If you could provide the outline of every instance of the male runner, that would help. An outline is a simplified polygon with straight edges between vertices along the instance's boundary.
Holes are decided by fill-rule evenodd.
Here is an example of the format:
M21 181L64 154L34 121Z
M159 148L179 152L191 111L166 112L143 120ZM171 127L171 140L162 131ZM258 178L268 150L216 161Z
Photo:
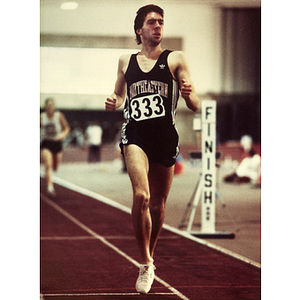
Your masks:
M178 152L178 136L175 124L175 112L180 90L188 108L195 112L199 109L200 104L191 79L187 61L183 53L179 51L173 51L163 50L161 46L164 22L163 18L164 10L155 5L146 5L138 10L134 26L137 43L142 45L141 51L132 55L124 55L120 57L114 93L106 101L106 111L113 111L120 107L126 99L124 114L127 121L123 124L120 147L125 158L128 173L132 184L133 192L132 220L141 259L140 273L136 283L136 290L141 293L148 293L154 280L154 269L153 260L154 250L164 219L166 201L174 174L174 166Z
M55 106L53 98L48 98L45 102L45 112L42 112L40 116L41 142L41 156L45 166L45 172L47 187L47 193L52 196L55 196L55 191L53 186L52 177L52 172L57 171L62 159L62 154L63 148L62 141L66 138L70 131L70 127L63 113L55 110Z

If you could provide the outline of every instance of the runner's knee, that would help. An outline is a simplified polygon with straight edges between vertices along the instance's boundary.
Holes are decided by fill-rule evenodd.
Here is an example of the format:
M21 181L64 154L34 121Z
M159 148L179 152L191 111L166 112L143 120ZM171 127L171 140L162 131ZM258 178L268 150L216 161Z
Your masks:
M153 212L161 213L162 212L165 210L165 206L166 198L157 198L155 199L151 198L150 203L150 210Z
M139 191L134 194L134 204L142 211L147 210L149 207L149 202L150 198L148 193L144 191Z

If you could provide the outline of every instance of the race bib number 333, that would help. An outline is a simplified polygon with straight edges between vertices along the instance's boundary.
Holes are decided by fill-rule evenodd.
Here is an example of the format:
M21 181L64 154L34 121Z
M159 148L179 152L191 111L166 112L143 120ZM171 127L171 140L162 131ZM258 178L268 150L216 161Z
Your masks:
M161 96L157 94L153 94L155 95L148 95L146 96L133 99L130 103L131 111L131 116L134 120L139 121L165 116L165 109L163 104L163 100Z

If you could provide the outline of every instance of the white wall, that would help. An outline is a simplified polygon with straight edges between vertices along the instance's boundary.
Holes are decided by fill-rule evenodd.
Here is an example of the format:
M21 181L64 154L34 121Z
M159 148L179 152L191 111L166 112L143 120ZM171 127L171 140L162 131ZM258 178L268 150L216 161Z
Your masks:
M169 19L166 19L165 32L166 35L176 32L177 36L182 36L184 41L183 46L183 50L189 62L192 76L197 93L202 94L209 92L220 92L221 84L220 85L221 73L221 54L220 50L221 46L221 39L220 35L221 23L220 25L221 15L220 9L213 8L208 6L192 4L186 3L188 4L174 5L165 8Z

